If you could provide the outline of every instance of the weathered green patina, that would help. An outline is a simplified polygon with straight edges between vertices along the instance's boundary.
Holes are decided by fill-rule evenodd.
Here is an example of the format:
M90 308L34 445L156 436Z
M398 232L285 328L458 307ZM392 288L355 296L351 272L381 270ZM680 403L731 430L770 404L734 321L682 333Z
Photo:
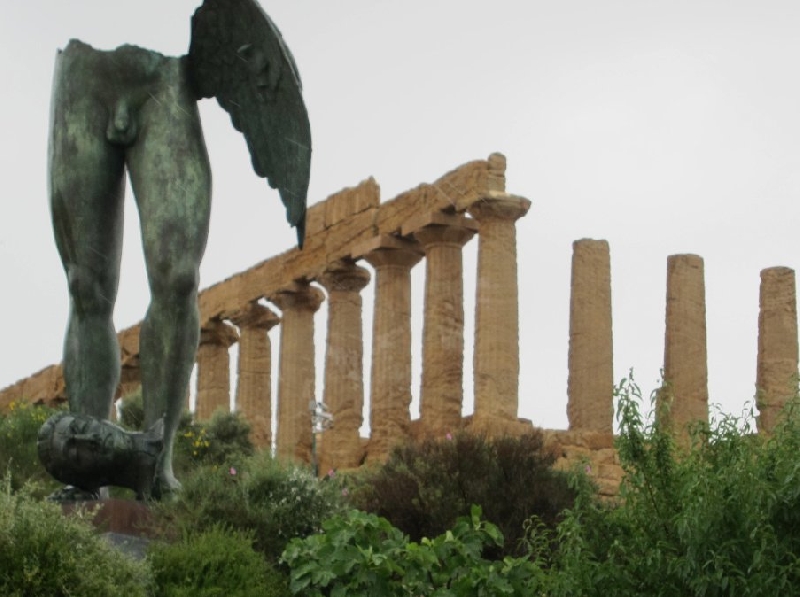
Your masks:
M120 374L119 350L112 318L120 272L123 223L124 174L127 169L139 212L151 302L140 328L140 362L146 429L163 419L163 444L156 458L152 479L135 481L137 492L158 497L179 487L172 470L172 448L199 341L199 267L208 235L211 191L210 171L196 100L213 96L231 115L233 125L245 135L256 173L278 189L302 247L311 150L309 125L296 66L278 31L255 0L206 0L192 18L192 41L188 55L174 58L128 44L107 52L73 39L57 56L53 90L49 158L49 190L55 238L68 281L70 312L64 347L64 371L71 412L102 420L108 417ZM89 465L85 482L74 472L65 481L86 489L97 487Z

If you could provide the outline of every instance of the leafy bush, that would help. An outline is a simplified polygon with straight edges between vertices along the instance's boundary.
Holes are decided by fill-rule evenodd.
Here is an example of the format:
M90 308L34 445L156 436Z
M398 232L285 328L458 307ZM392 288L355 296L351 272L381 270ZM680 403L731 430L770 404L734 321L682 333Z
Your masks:
M506 539L505 547L495 555L521 555L527 550L523 542L525 521L534 515L550 526L554 526L561 511L573 504L574 493L569 487L566 475L552 470L554 455L545 450L541 433L533 431L518 437L507 436L493 439L467 433L459 433L448 439L409 443L394 450L385 466L362 473L351 493L351 503L356 507L384 517L416 541L441 534L453 526L459 517L469 515L472 503L480 505L486 517L499 527Z
M64 517L58 505L35 500L25 489L12 495L8 478L5 491L0 491L0 594L9 597L64 597L73 595L115 597L143 597L148 594L150 576L148 568L142 563L134 561L112 547L96 534L88 520L75 516Z
M0 416L0 476L7 471L10 476L11 489L17 490L27 482L34 482L40 485L38 492L46 493L59 486L46 471L39 460L37 450L37 437L40 426L58 410L25 402L12 402L7 413Z
M239 461L254 454L254 447L249 438L250 426L240 413L217 410L208 422L189 423L182 426L178 434L175 451L176 469L186 470L199 464L221 466Z
M288 588L288 579L279 571L265 563L262 555L253 550L251 536L243 532L226 530L218 525L200 533L190 533L176 543L152 543L148 553L148 560L152 568L156 586L155 597L287 597L291 594Z
M259 454L234 465L200 467L183 479L183 487L172 502L161 504L158 508L162 527L207 530L220 523L231 529L249 530L253 531L254 547L271 561L276 561L289 539L320 531L323 520L341 509L341 489L333 482L319 482L308 470L291 465L277 462L265 454Z
M631 378L617 387L621 433L617 445L626 474L621 489L623 498L617 508L603 508L584 490L558 530L560 545L552 595L654 595L673 596L710 595L763 596L800 594L800 533L800 485L798 481L800 442L800 425L791 415L771 439L749 434L749 421L724 416L712 426L697 426L690 451L677 447L670 433L657 422L647 424L640 413L641 392Z
M283 554L283 560L291 567L290 586L293 593L311 597L355 595L458 597L491 597L505 595L532 595L540 586L544 572L530 559L505 557L501 562L484 559L483 552L501 546L504 538L496 526L481 520L481 509L475 506L468 517L459 519L454 528L433 539L424 539L419 543L409 542L408 537L383 518L356 510L331 518L324 523L324 533L292 540Z

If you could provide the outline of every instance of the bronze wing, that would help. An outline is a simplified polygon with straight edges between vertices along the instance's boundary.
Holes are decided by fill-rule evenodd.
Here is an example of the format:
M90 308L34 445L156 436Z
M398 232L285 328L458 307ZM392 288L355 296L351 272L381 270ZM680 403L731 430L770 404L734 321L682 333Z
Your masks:
M216 97L219 104L230 114L233 126L245 136L255 172L266 179L272 188L277 188L287 211L287 219L297 230L299 247L303 247L307 193L310 171L311 143L309 119L302 95L302 85L294 60L278 29L255 0L205 0L193 15L191 41L187 60L190 82L198 98Z

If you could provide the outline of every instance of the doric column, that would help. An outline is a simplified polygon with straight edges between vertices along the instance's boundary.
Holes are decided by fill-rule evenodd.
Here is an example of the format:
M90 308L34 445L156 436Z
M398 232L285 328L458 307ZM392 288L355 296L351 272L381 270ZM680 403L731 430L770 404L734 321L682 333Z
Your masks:
M613 433L613 359L610 255L608 241L583 239L573 242L573 249L570 312L570 334L568 364L568 417L570 430L584 430L608 433Z
M531 203L527 199L504 193L493 193L470 205L469 212L480 224L475 312L475 342L473 358L474 398L474 424L479 428L494 420L500 423L518 420L519 350L519 320L517 263L516 220L528 213Z
M195 411L195 420L204 421L210 419L215 410L219 408L229 411L230 399L230 363L228 348L238 340L238 334L233 327L219 320L211 320L201 327L200 343L197 353L197 387Z
M324 473L332 469L346 469L358 467L363 458L359 430L363 422L364 391L363 376L363 346L362 301L360 292L370 280L369 271L349 261L341 261L330 265L319 281L328 293L328 313L325 367L325 382L323 400L334 417L334 425L322 435L320 445L319 470Z
M768 433L773 430L787 401L795 395L797 388L798 362L798 334L795 273L792 269L785 267L773 267L761 271L760 301L756 393L757 406L760 412L758 419L758 431Z
M452 216L458 223L432 223L415 231L415 236L424 249L426 257L426 272L422 359L422 378L420 398L420 412L422 428L429 435L442 435L460 428L463 393L463 357L464 341L463 276L462 247L472 237L477 226L474 221Z
M271 396L271 342L267 332L281 320L271 309L257 303L252 303L229 318L239 329L240 333L238 367L238 375L235 405L236 410L242 413L250 426L250 439L257 448L270 448L272 439L271 426L272 415Z
M385 236L376 247L366 254L365 258L375 271L372 348L370 415L371 438L369 459L379 461L386 460L392 447L406 439L410 422L411 386L411 269L423 256L422 250L417 243Z
M279 458L301 462L311 462L311 416L309 404L315 397L314 315L324 299L324 294L320 289L307 284L297 283L293 289L281 292L270 298L282 311L279 366L278 397L277 454Z
M686 438L687 426L698 421L708 421L706 320L704 272L703 259L696 255L673 255L668 257L666 320L664 371L666 386L659 394L659 412L673 428L677 435Z

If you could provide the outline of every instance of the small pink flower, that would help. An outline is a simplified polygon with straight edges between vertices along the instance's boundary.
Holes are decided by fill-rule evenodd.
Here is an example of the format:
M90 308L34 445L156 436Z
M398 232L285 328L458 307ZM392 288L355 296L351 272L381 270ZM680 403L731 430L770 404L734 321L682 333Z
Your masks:
M230 467L229 472L229 473L231 476L235 476L237 474L237 470L233 467Z
M342 496L346 497L349 495L349 491L347 488L343 488L341 492Z
M585 472L588 474L590 474L592 469L590 465L586 465L585 468Z
M449 441L453 439L451 432L446 434L446 439Z
M327 474L327 475L329 478L333 478L335 475L335 471L334 469L330 469Z

